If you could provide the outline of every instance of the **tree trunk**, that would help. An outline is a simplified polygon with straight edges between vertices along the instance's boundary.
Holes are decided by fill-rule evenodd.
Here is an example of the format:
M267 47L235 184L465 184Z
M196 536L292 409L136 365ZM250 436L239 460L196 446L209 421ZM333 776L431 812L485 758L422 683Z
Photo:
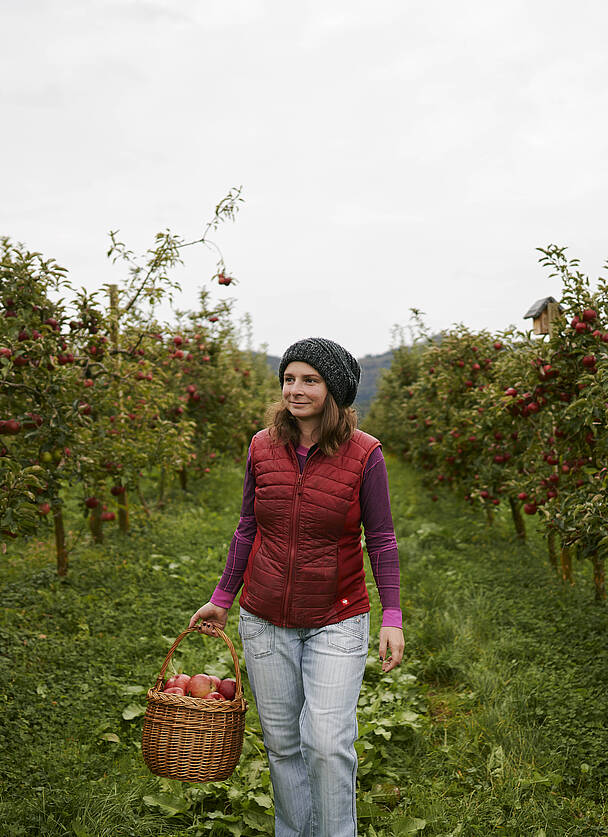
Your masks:
M179 471L179 479L182 490L187 491L187 472L184 466Z
M518 539L519 537L522 541L526 539L526 533L524 521L522 517L520 504L513 498L509 496L509 501L511 509L512 517Z
M160 473L159 490L159 494L157 504L159 508L164 506L164 502L166 482L166 470L164 465L161 465Z
M120 533L127 534L129 530L129 512L127 492L126 490L122 494L118 496L118 520Z
M602 602L606 600L605 571L604 559L599 556L597 552L593 552L591 557L593 568L595 591L595 602Z
M547 542L549 558L551 565L557 574L559 572L558 567L558 559L556 541L556 533L554 529L549 529L547 536Z
M66 576L68 568L68 558L65 540L65 533L61 506L57 505L53 509L54 532L55 536L57 563L57 572L59 576Z
M103 535L101 518L102 508L101 504L98 504L91 512L89 519L89 525L92 536L95 543L103 543Z
M569 545L562 544L561 551L561 572L562 580L572 585L574 584L572 569L572 559Z
M146 503L142 493L140 484L138 479L136 483L136 490L138 498L147 517L150 517L150 511Z

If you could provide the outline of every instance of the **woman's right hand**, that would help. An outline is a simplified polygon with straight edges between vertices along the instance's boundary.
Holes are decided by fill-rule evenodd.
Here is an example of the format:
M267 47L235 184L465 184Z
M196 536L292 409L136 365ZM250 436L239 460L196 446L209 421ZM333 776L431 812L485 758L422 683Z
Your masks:
M190 628L198 626L207 635L213 636L214 632L209 625L214 625L223 630L226 624L228 615L228 610L208 602L197 610L190 619L189 626ZM198 625L199 622L203 624Z

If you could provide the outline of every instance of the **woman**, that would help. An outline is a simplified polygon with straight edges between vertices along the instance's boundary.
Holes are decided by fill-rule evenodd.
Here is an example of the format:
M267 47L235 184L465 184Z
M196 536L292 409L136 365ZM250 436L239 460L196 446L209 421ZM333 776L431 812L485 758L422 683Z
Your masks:
M399 562L389 503L386 468L378 440L356 429L356 415L352 407L361 371L355 357L333 341L311 337L291 345L282 357L279 369L283 400L272 408L269 427L253 436L247 464L240 522L233 538L225 570L209 602L194 613L189 626L209 622L224 628L231 603L242 585L239 627L250 684L256 701L269 760L275 803L275 835L284 837L352 837L357 834L355 796L357 762L354 744L357 735L356 708L367 656L370 606L365 583L360 537L363 522L367 548L383 608L379 651L384 673L400 664L404 645L399 598Z

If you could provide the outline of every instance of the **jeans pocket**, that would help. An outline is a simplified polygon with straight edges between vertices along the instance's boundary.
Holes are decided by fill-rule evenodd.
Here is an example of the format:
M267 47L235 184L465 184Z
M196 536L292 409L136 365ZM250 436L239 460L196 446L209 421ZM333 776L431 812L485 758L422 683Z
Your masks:
M257 658L269 655L274 651L274 625L248 612L241 608L239 619L239 627L238 631L246 652Z
M367 647L368 638L367 634L368 618L368 613L354 616L340 622L334 624L328 625L326 629L329 645L342 651L347 653L351 653L362 650Z

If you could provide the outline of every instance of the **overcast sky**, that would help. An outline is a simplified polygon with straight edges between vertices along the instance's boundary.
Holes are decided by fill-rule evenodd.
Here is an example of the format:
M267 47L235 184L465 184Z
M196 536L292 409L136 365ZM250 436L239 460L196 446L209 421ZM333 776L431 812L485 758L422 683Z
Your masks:
M93 289L122 277L106 258L109 229L119 229L123 240L136 252L146 250L158 230L168 227L190 239L198 236L216 204L231 186L242 185L245 202L235 224L222 227L215 237L238 284L238 312L252 314L255 346L265 343L274 355L302 336L332 337L359 356L388 349L392 324L407 324L410 306L422 309L434 331L461 321L470 327L499 330L520 319L532 302L560 290L537 263L536 246L564 244L593 278L600 274L608 256L606 201L608 188L608 5L604 2L403 0L298 0L2 0L0 231L68 267L73 284ZM182 286L179 308L195 307L198 287L215 271L214 255L190 252L176 275Z

